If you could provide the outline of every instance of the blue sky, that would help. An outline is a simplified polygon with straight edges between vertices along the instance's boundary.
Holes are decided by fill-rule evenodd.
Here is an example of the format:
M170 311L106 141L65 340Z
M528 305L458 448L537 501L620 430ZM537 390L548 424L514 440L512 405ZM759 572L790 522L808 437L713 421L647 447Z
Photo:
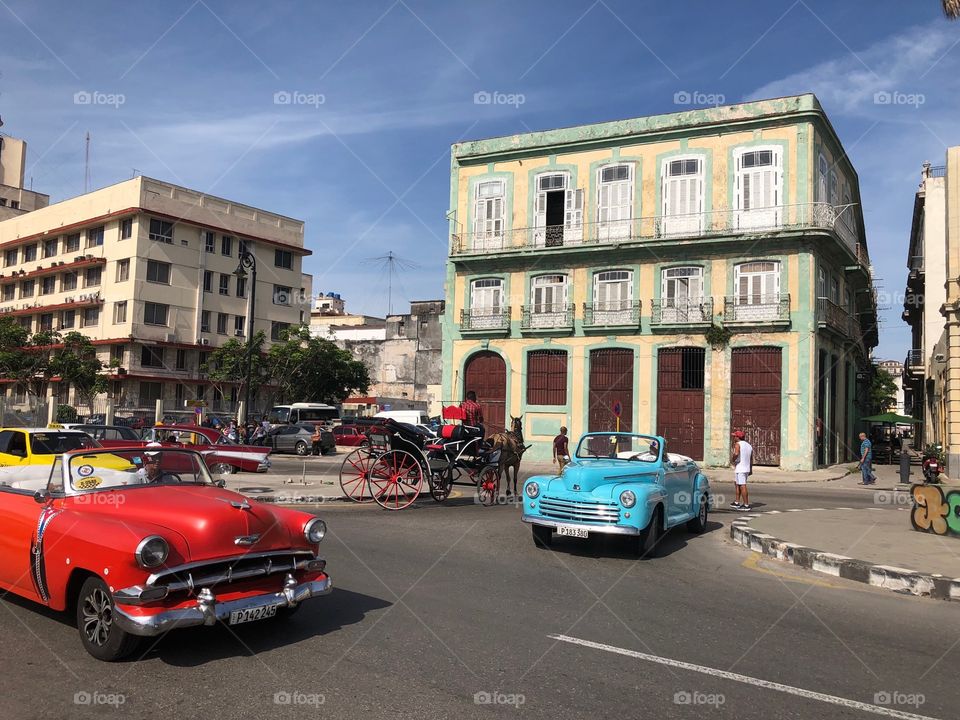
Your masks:
M608 0L598 2L490 0L480 3L409 0L227 2L180 0L157 3L0 1L0 112L6 133L28 139L33 187L60 200L83 192L83 134L92 133L92 188L107 185L139 172L306 220L315 290L340 291L353 312L381 314L388 304L380 266L365 261L391 250L419 266L405 271L395 289L393 308L401 311L407 300L442 297L449 196L449 147L459 140L674 111L677 92L721 95L726 102L812 91L818 94L859 173L868 240L881 294L881 357L903 358L910 336L900 317L911 209L923 160L942 165L946 146L960 143L960 24L943 20L937 0L745 1L678 0L672 3ZM473 95L480 91L521 94L522 104L476 105ZM876 104L876 92L903 93L904 104ZM76 92L100 93L98 103L76 104ZM286 92L294 101L277 105L274 94Z

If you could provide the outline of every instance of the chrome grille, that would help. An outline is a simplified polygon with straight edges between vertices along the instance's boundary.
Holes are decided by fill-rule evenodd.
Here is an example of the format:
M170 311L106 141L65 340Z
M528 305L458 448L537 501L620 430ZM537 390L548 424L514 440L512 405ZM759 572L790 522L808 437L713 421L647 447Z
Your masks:
M604 524L617 524L620 519L620 508L614 501L604 502L586 502L555 498L544 496L540 501L540 512L544 517L560 521L571 521Z
M197 589L237 581L306 569L309 563L314 560L314 555L309 551L282 551L282 552L251 554L204 562L198 562L160 570L149 577L147 581L148 586L163 585L168 587L169 592Z

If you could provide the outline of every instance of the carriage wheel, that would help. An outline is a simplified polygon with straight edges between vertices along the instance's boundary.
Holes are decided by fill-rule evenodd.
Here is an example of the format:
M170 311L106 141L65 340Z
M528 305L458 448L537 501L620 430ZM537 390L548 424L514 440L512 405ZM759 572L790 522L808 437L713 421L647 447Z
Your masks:
M430 489L433 499L438 502L442 502L448 498L452 490L453 482L453 468L447 467L431 473L430 484Z
M376 460L366 448L359 448L347 455L342 464L340 472L340 486L345 496L354 502L363 503L372 502L374 498L371 492L369 479L370 471Z
M491 506L496 503L499 495L499 474L496 468L486 468L480 474L477 481L477 492L480 503L485 506Z
M369 478L374 500L382 507L391 510L398 510L406 508L416 500L421 490L424 476L423 470L420 463L413 454L400 450L391 450L380 456L370 470Z

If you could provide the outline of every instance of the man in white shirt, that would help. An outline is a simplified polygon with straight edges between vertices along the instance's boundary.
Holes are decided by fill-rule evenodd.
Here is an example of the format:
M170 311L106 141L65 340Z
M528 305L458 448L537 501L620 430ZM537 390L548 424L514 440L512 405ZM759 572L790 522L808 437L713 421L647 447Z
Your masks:
M749 476L752 472L752 456L753 450L752 445L745 440L745 433L739 430L732 433L735 440L733 450L732 461L734 465L736 494L735 501L731 503L731 507L742 510L751 510L748 497L747 482Z

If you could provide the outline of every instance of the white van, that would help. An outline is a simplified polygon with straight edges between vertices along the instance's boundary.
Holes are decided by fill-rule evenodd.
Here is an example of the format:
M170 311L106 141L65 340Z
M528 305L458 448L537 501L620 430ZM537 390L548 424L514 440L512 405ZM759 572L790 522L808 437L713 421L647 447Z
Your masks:
M430 425L430 419L426 412L421 410L393 410L379 412L373 417L382 418L388 418L398 422L414 425Z

